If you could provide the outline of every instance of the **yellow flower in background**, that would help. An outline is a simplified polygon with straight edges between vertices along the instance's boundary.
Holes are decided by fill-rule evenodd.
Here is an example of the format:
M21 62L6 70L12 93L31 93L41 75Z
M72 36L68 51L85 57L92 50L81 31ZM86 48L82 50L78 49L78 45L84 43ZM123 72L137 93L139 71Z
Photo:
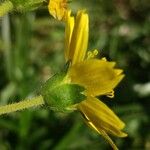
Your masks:
M65 17L67 10L67 0L50 0L48 6L49 13L55 18L59 20L61 20L65 19Z
M108 134L111 134L115 136L121 137L125 137L128 135L121 131L125 125L115 114L111 109L106 106L103 102L96 98L96 96L107 95L111 97L114 95L113 90L118 84L124 76L122 69L114 69L115 62L109 62L104 58L100 59L94 58L98 52L96 49L92 52L87 52L88 41L89 27L89 19L88 14L84 11L79 11L75 19L69 10L66 19L66 25L65 38L66 42L65 53L66 61L71 61L70 67L68 71L68 77L70 78L71 82L82 86L86 89L84 93L87 97L85 100L75 105L78 111L83 115L88 126L89 126L100 134L109 142L113 149L117 150L116 146L111 139Z

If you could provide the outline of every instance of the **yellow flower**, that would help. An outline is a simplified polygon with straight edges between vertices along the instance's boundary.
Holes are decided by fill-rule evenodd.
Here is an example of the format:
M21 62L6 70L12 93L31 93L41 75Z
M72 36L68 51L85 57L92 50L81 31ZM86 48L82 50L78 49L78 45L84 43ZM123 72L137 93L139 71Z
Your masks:
M84 11L79 11L75 19L72 15L70 11L67 12L66 22L65 41L66 39L65 55L66 61L71 61L71 65L68 72L68 76L72 83L78 84L82 86L86 89L84 94L88 97L85 100L75 105L78 111L83 115L88 126L89 126L103 136L110 144L114 150L118 150L116 146L111 139L108 134L111 134L115 136L121 137L125 137L128 135L121 131L125 125L115 114L111 109L106 106L103 102L96 98L96 96L106 95L109 97L113 97L114 93L113 90L122 79L124 76L121 69L114 69L115 62L108 62L105 58L99 59L94 58L98 53L97 49L92 52L87 52L88 39L89 29L89 19L88 14Z
M67 9L67 0L50 0L49 2L48 9L50 14L55 18L59 20L63 20L65 17L65 16Z

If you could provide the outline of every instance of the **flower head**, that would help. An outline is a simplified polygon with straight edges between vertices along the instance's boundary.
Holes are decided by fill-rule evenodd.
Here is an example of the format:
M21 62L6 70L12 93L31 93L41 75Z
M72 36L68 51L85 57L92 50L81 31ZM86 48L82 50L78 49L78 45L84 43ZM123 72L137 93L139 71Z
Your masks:
M96 98L96 96L106 95L109 97L114 97L114 89L122 79L124 76L122 69L115 69L115 62L110 62L105 59L106 58L98 59L94 56L98 53L97 49L92 52L87 52L88 39L89 27L89 21L88 14L84 11L78 11L76 18L72 17L69 11L66 20L66 46L65 53L66 61L70 60L71 64L68 72L68 76L73 84L77 84L85 88L84 95L86 95L86 99L75 105L77 109L84 117L86 122L89 126L100 134L109 142L113 149L117 149L117 148L111 139L107 134L111 134L120 137L124 137L128 135L121 131L125 125L115 114L111 109L106 106L103 102Z
M48 9L50 14L55 18L59 20L63 20L65 17L67 10L67 0L50 0L49 2Z

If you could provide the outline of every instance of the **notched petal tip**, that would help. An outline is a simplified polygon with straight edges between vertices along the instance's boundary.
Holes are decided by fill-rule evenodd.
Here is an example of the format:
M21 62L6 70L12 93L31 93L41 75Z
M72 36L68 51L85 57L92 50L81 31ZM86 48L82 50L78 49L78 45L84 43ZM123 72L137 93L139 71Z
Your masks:
M114 67L116 63L114 62L109 62L104 60L94 59L90 59L74 64L70 69L69 74L73 82L80 84L86 88L87 90L87 94L95 96L104 95L108 93L114 89L124 77L124 74L121 74L122 70L120 69L114 69ZM82 77L81 75L82 73Z
M121 69L116 69L114 70L117 76L118 75L119 75L123 73L123 70Z

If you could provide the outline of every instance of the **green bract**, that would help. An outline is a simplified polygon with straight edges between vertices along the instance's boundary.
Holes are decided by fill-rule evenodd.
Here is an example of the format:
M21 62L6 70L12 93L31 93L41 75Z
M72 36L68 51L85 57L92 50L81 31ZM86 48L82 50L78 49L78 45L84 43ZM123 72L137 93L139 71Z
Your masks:
M48 79L42 87L41 90L41 95L43 96L45 103L47 103L50 107L51 109L59 111L65 111L67 107L68 107L76 103L78 103L86 98L86 96L81 93L85 90L83 87L76 84L71 84L69 83L69 79L67 79L66 73L62 72L59 73L54 75L52 78Z

